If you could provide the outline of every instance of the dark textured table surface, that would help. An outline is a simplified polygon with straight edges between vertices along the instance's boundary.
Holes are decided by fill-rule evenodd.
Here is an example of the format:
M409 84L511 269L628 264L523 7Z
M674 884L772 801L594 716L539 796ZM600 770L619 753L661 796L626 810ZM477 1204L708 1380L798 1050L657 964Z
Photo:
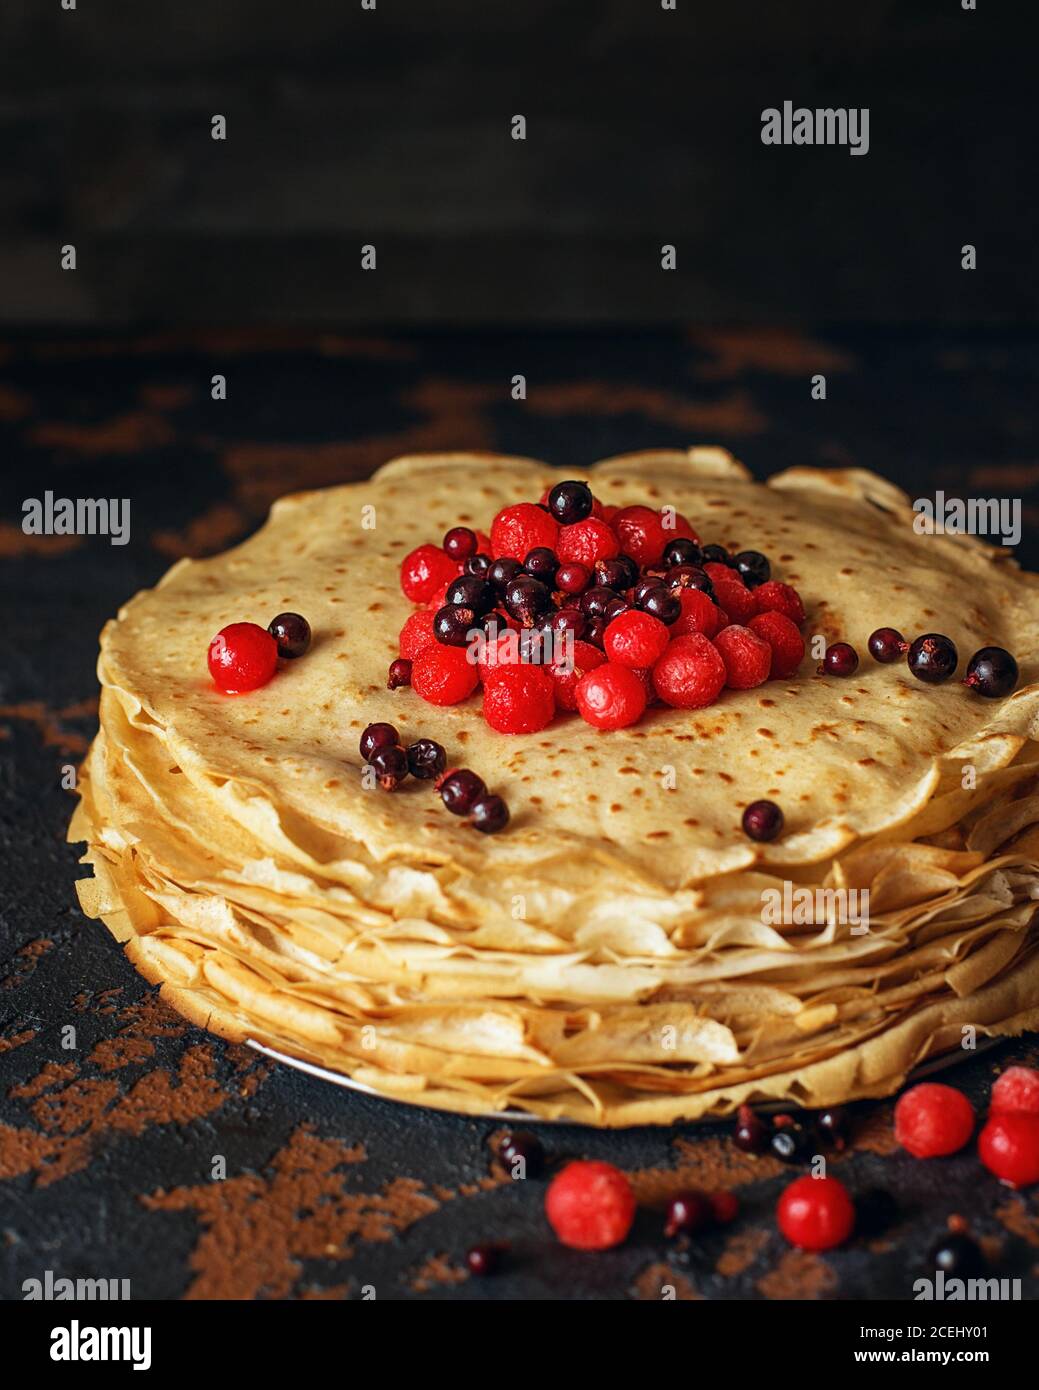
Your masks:
M134 1298L345 1298L373 1287L379 1298L658 1298L663 1284L685 1298L910 1298L927 1249L953 1212L965 1216L998 1274L1019 1277L1033 1298L1039 1275L1039 1194L1012 1194L980 1169L973 1152L922 1164L893 1148L889 1102L857 1108L854 1143L833 1165L856 1195L883 1186L898 1202L893 1221L824 1256L793 1253L774 1229L773 1206L790 1170L736 1152L723 1125L607 1133L543 1126L550 1165L580 1154L608 1159L630 1171L643 1206L628 1242L605 1255L582 1255L557 1246L542 1219L543 1182L510 1182L491 1155L498 1123L443 1116L359 1096L280 1067L182 1023L135 974L101 925L85 921L76 906L77 851L63 842L72 801L63 784L96 726L95 639L104 620L180 555L217 551L251 531L280 493L362 477L394 454L423 449L497 449L543 457L573 472L608 452L707 441L727 445L761 476L793 464L873 467L919 495L1019 497L1025 526L1020 558L1037 567L1039 335L1006 329L944 334L877 327L800 333L741 330L602 335L363 337L273 332L157 333L129 338L14 338L0 345L0 559L6 640L0 682L0 1297L21 1298L23 1280L45 1276L130 1278ZM24 536L21 503L49 488L58 496L131 498L133 535L123 548L101 538ZM737 1191L740 1217L682 1252L663 1239L659 1203L684 1185ZM959 1064L948 1076L982 1106L993 1073L1012 1059L1039 1064L1039 1044L1027 1038ZM501 1273L480 1281L465 1274L467 1246L504 1240L511 1249ZM210 399L212 374L227 375L227 401ZM827 400L810 399L809 377L826 374ZM528 377L528 400L510 399L513 374Z

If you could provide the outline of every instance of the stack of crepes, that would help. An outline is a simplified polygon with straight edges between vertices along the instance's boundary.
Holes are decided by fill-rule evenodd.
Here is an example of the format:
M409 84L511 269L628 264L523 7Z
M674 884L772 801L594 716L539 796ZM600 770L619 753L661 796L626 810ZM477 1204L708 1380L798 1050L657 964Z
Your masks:
M442 709L385 682L409 606L398 585L402 556L459 524L486 529L500 507L537 497L562 475L532 460L472 454L399 458L364 483L281 498L257 535L220 557L177 563L155 590L139 593L101 634L101 729L85 764L70 839L87 841L93 877L78 884L85 912L104 920L138 969L188 1018L230 1039L251 1039L346 1075L386 1096L469 1113L509 1109L607 1126L687 1120L768 1099L814 1106L891 1093L915 1064L991 1036L1039 1027L1039 660L1039 582L998 550L966 536L917 534L906 495L871 473L794 468L761 486L720 449L621 456L582 473L605 504L675 506L707 541L763 551L807 604L806 633L854 643L863 660L851 680L820 676L810 655L794 678L723 696L699 712L653 706L635 727L602 734L571 713L534 736L499 735L483 722L478 696ZM357 738L368 723L382 720L445 745L449 766L470 766L511 806L505 832L485 837L445 810L430 783L411 780L395 794L364 786ZM984 644L1007 647L1022 665L1019 688L1005 700L982 700L956 680L932 687L865 654L870 631L946 632L965 660ZM302 612L314 629L313 649L257 691L231 698L214 689L205 666L210 637L231 621L267 622L282 609ZM785 886L870 890L867 933L837 919L786 925L764 921L763 892ZM786 833L766 846L741 832L742 808L761 797L783 807Z

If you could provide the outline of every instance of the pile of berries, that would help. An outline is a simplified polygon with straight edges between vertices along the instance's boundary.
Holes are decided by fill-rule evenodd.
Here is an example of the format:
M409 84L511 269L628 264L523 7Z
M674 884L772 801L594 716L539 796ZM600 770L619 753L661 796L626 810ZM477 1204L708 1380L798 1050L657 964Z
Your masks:
M367 725L362 734L359 746L362 757L375 775L378 785L385 791L395 791L409 775L420 780L433 780L445 806L452 814L468 816L471 825L483 833L494 833L504 828L509 819L508 807L500 796L489 794L482 779L469 769L446 769L446 752L440 744L430 738L420 738L405 748L395 727L385 721Z
M445 705L464 700L482 684L484 717L501 733L533 733L545 727L559 710L576 711L592 726L609 731L634 724L654 701L692 710L712 704L725 688L744 690L793 675L804 656L804 607L795 589L772 579L770 561L757 551L729 552L719 545L704 545L686 518L669 508L603 506L583 481L558 483L537 502L507 506L494 518L489 536L460 526L448 532L441 547L424 544L405 557L400 575L403 594L421 607L406 620L388 682L393 688L407 683L428 702Z

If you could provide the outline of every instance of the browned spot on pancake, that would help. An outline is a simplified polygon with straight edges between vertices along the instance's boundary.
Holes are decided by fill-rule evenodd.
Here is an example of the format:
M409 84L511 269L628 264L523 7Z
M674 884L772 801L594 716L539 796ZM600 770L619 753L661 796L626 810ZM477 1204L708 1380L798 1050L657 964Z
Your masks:
M808 1300L825 1298L837 1288L837 1278L831 1267L817 1255L810 1252L792 1249L783 1256L773 1270L757 1281L757 1288L766 1298L783 1300L792 1299Z

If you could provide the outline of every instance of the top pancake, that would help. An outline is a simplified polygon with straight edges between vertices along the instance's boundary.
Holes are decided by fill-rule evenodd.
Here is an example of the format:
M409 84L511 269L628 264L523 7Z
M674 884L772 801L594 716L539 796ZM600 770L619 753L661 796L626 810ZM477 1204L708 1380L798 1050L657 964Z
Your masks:
M441 887L478 880L486 897L565 876L569 888L595 895L622 882L660 895L763 862L773 870L820 862L862 838L905 828L937 794L958 786L963 762L982 773L1009 764L1027 737L1039 737L1039 578L1023 573L1005 554L965 536L917 534L906 495L870 472L793 469L759 486L721 450L697 449L625 456L578 472L606 504L675 506L706 541L765 552L778 579L796 586L806 606L805 634L852 642L863 662L850 680L819 677L810 654L794 678L723 696L705 711L650 708L636 726L604 734L562 712L540 734L503 736L485 725L478 693L455 707L432 707L407 689L386 690L386 669L411 606L400 592L399 567L406 552L459 524L486 529L502 506L538 498L560 473L525 459L457 454L398 459L364 483L283 497L260 532L225 555L177 564L154 590L139 593L103 631L100 673L138 724L158 725L171 757L193 776L212 779L255 825L266 818L320 861L433 872ZM483 837L444 810L428 783L412 782L393 795L363 787L360 730L377 719L394 722L407 742L424 735L444 744L450 765L471 767L509 803L513 819L504 834ZM1022 667L1019 689L1003 702L978 699L955 680L934 688L916 681L903 665L879 666L865 654L868 634L879 626L946 633L958 646L961 667L981 645L1005 646ZM220 628L237 620L265 624L284 609L303 613L314 631L312 650L257 691L231 698L214 689L205 664L209 641ZM762 796L780 803L787 821L784 836L770 846L752 844L739 828L743 807Z

